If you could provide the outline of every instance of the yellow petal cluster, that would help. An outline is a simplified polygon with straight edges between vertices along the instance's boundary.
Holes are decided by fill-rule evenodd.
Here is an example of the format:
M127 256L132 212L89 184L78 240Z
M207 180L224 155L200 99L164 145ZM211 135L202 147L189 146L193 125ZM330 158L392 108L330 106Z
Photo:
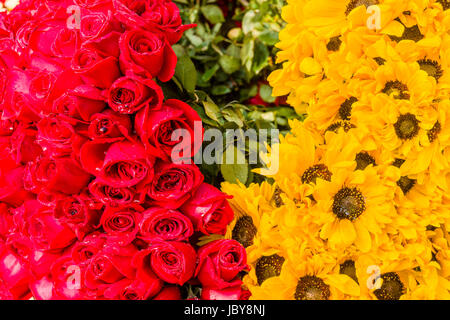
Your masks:
M279 171L267 177L269 182L248 186L225 183L222 190L235 197L230 201L237 215L226 236L242 242L247 250L252 269L243 279L245 285L252 293L251 299L372 299L388 300L409 299L450 299L450 293L450 129L450 2L443 0L288 0L282 14L288 25L280 34L278 61L281 68L270 75L269 80L275 96L288 95L288 102L299 113L308 113L305 122L291 121L291 133L281 137L275 149L279 151ZM236 235L248 235L244 242Z

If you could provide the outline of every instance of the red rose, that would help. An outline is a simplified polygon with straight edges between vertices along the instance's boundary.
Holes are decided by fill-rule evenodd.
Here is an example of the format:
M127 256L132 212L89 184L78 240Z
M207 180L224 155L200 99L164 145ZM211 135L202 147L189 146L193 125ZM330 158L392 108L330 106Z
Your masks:
M109 106L116 111L123 114L132 114L138 111L144 107L147 107L151 109L160 109L164 98L162 90L155 82L150 79L142 79L138 77L131 75L117 79L112 85L109 90L108 99Z
M72 57L80 45L80 39L79 32L76 30L67 28L67 23L65 19L58 20L54 19L45 21L39 22L31 32L28 42L28 48L33 52L38 52L46 56L52 57L67 58Z
M152 78L156 77L163 82L167 82L174 76L177 58L169 42L162 33L134 29L127 31L121 36L119 44L120 50L120 66L123 73L130 70L136 74L148 78Z
M211 234L220 234L225 235L228 226L234 218L234 214L226 199L233 198L223 193L213 186L205 183L202 183L196 192L180 209L184 214L190 218L193 223L196 230L208 235Z
M237 276L241 271L249 269L247 262L246 253L241 244L234 240L223 239L211 242L200 248L198 252L199 262L195 274L204 287L219 289L223 289L231 287L240 286L242 282Z
M99 140L94 141L85 143L81 150L80 158L84 169L89 172L97 176L98 180L110 186L117 188L134 186L153 177L153 159L148 157L142 145L126 140L114 142Z
M85 278L86 267L84 266L78 265L72 260L70 256L63 256L56 261L53 265L49 277L51 279L52 287L51 296L49 292L45 294L50 296L54 299L62 300L63 299L75 300L90 299L95 299L97 293L91 288L87 288L83 285Z
M11 159L0 159L0 201L1 201L13 206L20 206L23 202L31 197L30 193L24 189L24 172L25 167L17 164L16 162Z
M221 290L213 288L205 288L202 290L201 299L204 300L247 300L251 294L248 290L243 290L239 284L238 286L222 289Z
M53 102L53 113L57 113L85 121L89 121L92 115L105 109L106 104L100 90L88 85L81 85L63 94Z
M118 66L118 62L116 58L111 56L103 57L96 50L85 48L79 49L73 57L71 66L75 73L80 75L83 80L87 83L102 89L109 88L115 80L121 76L121 74Z
M155 276L151 277L141 277L137 279L133 280L128 279L124 279L110 286L106 289L104 294L105 298L109 299L120 300L146 300L154 296L161 289L163 285L162 281Z
M99 181L95 180L89 185L89 191L94 197L94 198L103 203L112 206L124 206L133 203L136 197L136 192L133 188L123 187L113 187Z
M171 241L184 241L189 240L193 233L193 227L191 221L185 216L179 212L174 210L169 210L165 208L153 207L142 213L142 218L139 224L139 232L138 236L139 238L149 242L156 240Z
M129 117L125 115L122 115L111 110L108 109L103 112L92 115L90 123L88 130L88 134L91 139L106 139L128 137L131 135L132 125Z
M83 40L88 41L93 41L111 33L112 32L121 32L122 30L121 24L118 20L114 19L111 11L106 13L93 11L88 11L89 13L82 15L80 23L80 32Z
M161 161L156 163L155 170L156 174L149 187L148 194L154 204L171 209L177 209L190 198L203 181L203 176L196 165L166 163Z
M0 242L0 278L3 282L6 291L9 292L10 298L17 299L23 298L24 296L28 294L28 283L30 279L30 272L24 261L21 260L19 256L8 248L5 244Z
M74 196L70 197L67 197L58 201L54 210L55 217L71 228L76 235L78 239L83 239L85 235L95 230L99 223L101 214L101 206L90 199L86 196Z
M13 214L10 210L10 208L7 204L3 203L0 203L0 241L5 239L14 228Z
M42 152L42 148L37 144L36 137L38 133L33 124L28 124L20 123L16 128L13 134L10 139L11 151L14 156L17 163L26 163L32 161L36 158L40 156Z
M126 207L107 207L103 214L100 222L109 239L116 242L120 245L124 246L130 244L135 239L138 232L138 225L141 218L141 213L144 209L137 205Z
M68 156L73 152L77 154L81 146L87 139L76 133L72 124L58 116L50 116L44 118L37 123L38 133L36 139L37 143L41 146L47 156L53 157L64 156Z
M27 232L32 242L40 249L58 251L64 249L72 244L76 239L75 233L67 226L53 216L53 212L46 207L42 206L28 218L27 224L28 228Z
M182 299L181 294L179 287L173 286L166 286L152 299L155 300L180 300Z
M73 160L67 157L61 158L44 158L40 159L35 163L28 166L28 170L25 177L27 184L31 185L38 188L34 192L39 193L40 190L44 190L48 192L57 192L65 194L78 194L83 188L87 186L91 176L87 173Z
M141 274L148 274L155 273L159 278L168 283L182 285L188 281L193 276L196 263L196 253L192 246L189 244L181 242L167 242L159 241L151 244L148 249L140 251L133 259L133 264L138 270L137 278Z
M187 142L189 145L190 154L182 156L192 157L200 149L203 139L203 132L201 119L195 110L185 103L174 99L170 99L165 102L160 110L155 110L147 107L138 112L135 121L135 126L136 130L148 151L167 161L171 158L173 148L181 142L184 137L180 135L176 140L172 137L175 130L184 130L189 133L190 138ZM196 136L194 126L196 122L198 127L200 136Z
M97 253L103 249L106 244L107 240L107 236L104 234L95 232L88 235L81 241L76 242L72 248L71 254L72 258L76 264L81 264L89 262Z
M91 259L87 267L85 274L85 283L88 288L94 289L98 289L101 291L105 290L109 285L125 278L131 279L135 278L136 271L130 264L132 257L137 253L137 249L133 245L123 246L112 243L108 243L108 245L106 246Z
M196 25L182 25L182 22L179 10L176 4L170 1L162 0L157 0L149 2L145 2L133 0L113 0L113 4L116 10L116 15L120 21L130 28L134 28L138 27L150 30L157 29L164 33L167 37L171 45L174 44L180 40L183 32Z

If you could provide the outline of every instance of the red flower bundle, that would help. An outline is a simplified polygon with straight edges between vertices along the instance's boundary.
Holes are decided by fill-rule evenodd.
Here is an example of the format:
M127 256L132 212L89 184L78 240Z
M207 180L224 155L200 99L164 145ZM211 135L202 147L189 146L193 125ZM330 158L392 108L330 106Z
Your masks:
M183 128L193 135L194 123L202 121L189 105L177 100L165 100L159 83L169 81L174 75L177 58L171 47L190 26L182 25L178 7L170 0L26 0L8 14L2 13L0 19L0 299L119 299L181 299L180 287L188 283L203 286L202 299L236 299L248 297L248 292L241 290L240 272L247 269L245 250L235 240L217 240L198 249L194 241L202 234L224 234L233 217L226 195L204 182L202 174L194 164L172 163L170 155L176 143L170 139L172 131Z

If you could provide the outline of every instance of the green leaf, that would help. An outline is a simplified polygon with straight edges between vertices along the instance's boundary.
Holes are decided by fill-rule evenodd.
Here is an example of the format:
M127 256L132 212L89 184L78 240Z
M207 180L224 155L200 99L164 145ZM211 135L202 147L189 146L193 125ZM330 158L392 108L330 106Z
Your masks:
M203 82L208 82L215 74L219 69L221 67L217 64L211 68L206 71L201 77Z
M224 85L217 85L219 86L214 86L211 91L212 94L215 95L223 95L227 94L231 92L231 90L228 86Z
M221 165L221 173L225 180L231 183L236 183L239 181L244 184L247 182L248 178L249 170L249 166L247 162L243 153L234 146L227 148L224 154L223 162ZM234 152L234 159L233 163L226 163L226 154L229 152ZM244 159L245 163L239 165L237 162L238 159Z
M212 119L218 122L219 122L220 113L220 109L219 108L214 102L210 101L203 101L203 105L205 109L205 113Z
M195 66L190 58L186 55L185 55L178 58L178 60L175 72L175 76L183 86L187 92L194 92L195 90L198 75Z
M254 49L255 43L253 39L247 38L246 38L244 42L243 46L241 50L241 57L242 63L249 72L251 71L254 55Z
M265 30L260 34L259 39L260 40L267 45L272 46L274 46L279 40L278 33L274 31L269 29L270 30Z
M208 5L201 7L201 12L210 23L215 24L225 22L225 20L222 11L218 6L214 5Z
M256 40L254 52L253 71L257 74L269 64L269 60L268 59L270 54L268 49L267 48L262 42Z
M265 102L270 103L274 103L276 99L276 98L272 96L272 89L270 86L266 85L262 85L259 92L261 97Z
M222 55L219 60L219 63L225 73L230 74L231 74L239 70L241 66L240 60L234 57L227 55Z

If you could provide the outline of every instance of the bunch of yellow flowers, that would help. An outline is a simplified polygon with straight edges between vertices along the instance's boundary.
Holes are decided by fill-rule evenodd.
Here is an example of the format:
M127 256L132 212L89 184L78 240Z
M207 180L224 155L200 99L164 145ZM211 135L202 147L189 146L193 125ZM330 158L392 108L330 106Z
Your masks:
M237 216L227 236L241 242L246 248L252 269L243 279L245 285L252 293L252 299L450 299L450 279L450 168L450 0L288 0L282 14L288 25L280 34L278 62L282 67L270 75L269 80L275 96L289 95L288 102L299 113L307 112L305 122L291 121L291 133L281 138L276 148L279 153L279 171L261 185L253 184L249 187L227 183L223 184L223 191L235 197L230 201Z

